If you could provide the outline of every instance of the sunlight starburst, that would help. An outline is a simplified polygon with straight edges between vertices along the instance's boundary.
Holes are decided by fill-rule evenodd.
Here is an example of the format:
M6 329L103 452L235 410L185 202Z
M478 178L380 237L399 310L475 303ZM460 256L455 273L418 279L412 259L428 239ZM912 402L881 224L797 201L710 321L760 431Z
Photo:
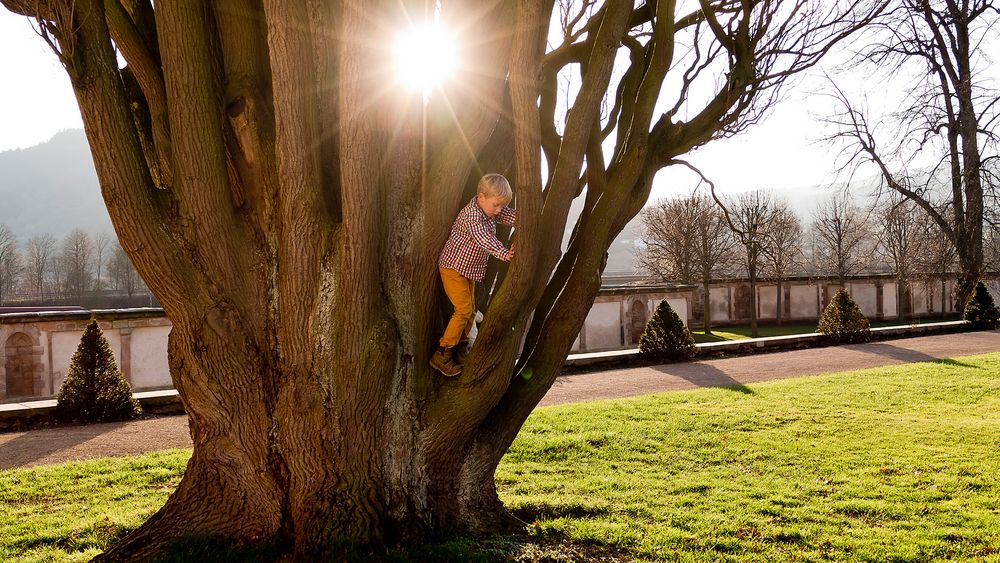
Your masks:
M397 39L394 48L395 67L397 79L400 84L422 92L425 101L434 89L443 85L453 74L457 65L457 48L453 35L436 22L431 25L411 27Z

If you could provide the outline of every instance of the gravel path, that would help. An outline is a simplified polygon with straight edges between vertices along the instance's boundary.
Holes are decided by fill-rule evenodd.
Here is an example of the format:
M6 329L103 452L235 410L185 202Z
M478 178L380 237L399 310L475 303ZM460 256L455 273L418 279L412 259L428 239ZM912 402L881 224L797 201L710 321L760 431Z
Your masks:
M611 370L562 376L558 378L539 406L626 397L658 392L713 386L730 386L776 379L931 360L1000 351L1000 330L919 337L858 345L800 350L658 366ZM50 464L83 459L136 454L165 449L191 447L186 416L152 417L130 422L46 429L0 434L0 469Z

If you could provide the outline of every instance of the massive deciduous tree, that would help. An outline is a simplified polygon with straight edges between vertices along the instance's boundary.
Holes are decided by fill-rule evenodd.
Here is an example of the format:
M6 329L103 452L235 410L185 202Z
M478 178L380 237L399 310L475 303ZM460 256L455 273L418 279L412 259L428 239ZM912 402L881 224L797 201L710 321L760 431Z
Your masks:
M912 76L906 99L898 111L890 112L884 122L872 117L873 112L839 88L834 94L842 110L828 120L838 128L833 137L847 142L851 163L871 162L879 171L882 187L896 192L913 201L929 215L956 249L960 270L955 290L958 303L964 303L983 272L984 179L995 179L997 136L993 130L998 118L998 93L989 83L987 67L993 63L987 54L1000 24L1000 4L992 0L906 0L896 3L873 28L875 35L864 49L860 64L870 71L880 70L888 76ZM946 194L947 206L944 210L932 203L941 193Z
M694 148L759 121L789 75L815 64L826 51L880 8L866 1L732 0L561 3L562 19L548 2L427 2L244 0L120 0L0 0L15 12L32 15L66 67L77 97L109 212L123 246L173 322L169 343L171 375L188 412L195 449L180 486L155 516L108 551L106 560L153 554L183 535L248 543L276 541L304 560L342 539L366 543L413 541L448 530L490 529L507 518L493 484L494 469L531 410L551 386L597 293L607 247L647 200L654 174ZM461 377L445 380L427 368L441 326L436 261L455 215L483 170L509 173L517 192L516 259L489 284L490 303ZM453 30L462 53L456 79L423 97L394 82L387 47L398 32L430 12ZM586 201L567 248L561 245L571 203L578 195ZM566 108L561 108L557 77L568 74L576 82ZM566 23L549 46L551 21Z

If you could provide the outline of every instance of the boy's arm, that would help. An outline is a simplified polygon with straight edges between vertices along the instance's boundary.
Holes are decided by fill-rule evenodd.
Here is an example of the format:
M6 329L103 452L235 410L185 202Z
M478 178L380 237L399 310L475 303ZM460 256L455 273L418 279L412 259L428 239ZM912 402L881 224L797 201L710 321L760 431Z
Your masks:
M501 260L508 261L512 258L513 252L505 247L496 237L493 233L486 229L484 225L477 221L471 221L469 225L470 232L475 242L486 251L490 254Z
M498 223L509 226L513 226L515 221L516 215L516 210L508 207L504 207L498 217L497 220Z

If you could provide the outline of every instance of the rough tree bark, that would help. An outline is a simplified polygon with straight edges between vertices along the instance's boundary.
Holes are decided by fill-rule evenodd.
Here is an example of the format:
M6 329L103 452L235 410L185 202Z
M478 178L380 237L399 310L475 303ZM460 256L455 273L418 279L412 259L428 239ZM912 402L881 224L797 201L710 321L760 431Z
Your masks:
M294 558L310 560L342 540L366 544L416 541L446 532L489 529L508 520L493 483L494 469L528 415L552 384L595 297L609 244L646 201L655 172L694 148L759 121L787 77L816 63L831 46L865 23L882 3L704 0L680 14L674 1L570 5L562 40L546 52L553 2L441 2L429 7L457 33L463 59L457 78L426 101L394 84L386 49L396 31L429 13L427 2L397 1L175 0L1 0L10 10L37 18L40 33L61 57L76 92L106 203L123 247L174 323L169 342L171 375L188 413L195 448L182 482L160 511L101 557L128 561L154 554L180 538L196 535L244 545L275 541ZM490 305L461 377L445 380L427 367L441 327L436 259L456 213L483 171L506 172L515 185L517 256L491 287ZM567 109L557 110L555 80L565 70L580 84ZM586 202L567 250L561 247L571 201L579 195ZM128 64L120 70L113 46Z

